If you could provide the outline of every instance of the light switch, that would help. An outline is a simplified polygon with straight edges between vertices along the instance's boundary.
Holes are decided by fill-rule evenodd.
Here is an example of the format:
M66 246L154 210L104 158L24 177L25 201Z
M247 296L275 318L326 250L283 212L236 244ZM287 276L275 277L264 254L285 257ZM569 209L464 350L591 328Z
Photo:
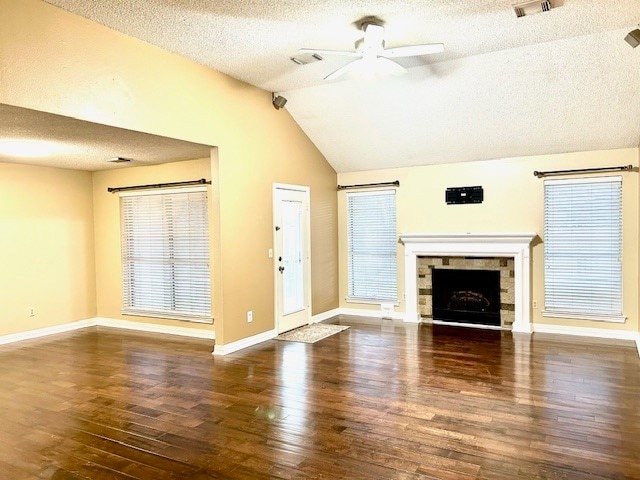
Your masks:
M270 248L268 250L268 258L273 258L273 250L274 249Z

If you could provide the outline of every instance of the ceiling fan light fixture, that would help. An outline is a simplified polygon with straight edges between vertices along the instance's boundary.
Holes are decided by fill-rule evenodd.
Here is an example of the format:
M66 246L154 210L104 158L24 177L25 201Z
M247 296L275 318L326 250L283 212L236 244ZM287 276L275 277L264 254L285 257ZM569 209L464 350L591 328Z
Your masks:
M325 80L333 80L348 74L369 79L377 76L396 75L403 74L408 70L391 59L396 58L418 56L444 52L444 45L440 43L400 46L395 48L385 49L384 30L384 22L378 18L369 16L362 19L354 24L364 32L364 37L355 42L355 51L328 50L304 48L300 49L301 52L321 55L332 55L357 58L355 60L343 66L326 76Z

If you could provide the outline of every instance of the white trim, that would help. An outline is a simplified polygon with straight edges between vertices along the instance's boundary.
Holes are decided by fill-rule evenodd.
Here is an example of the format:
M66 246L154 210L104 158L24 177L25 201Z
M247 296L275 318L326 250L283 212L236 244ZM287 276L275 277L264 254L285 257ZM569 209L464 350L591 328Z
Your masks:
M281 183L274 182L273 185L273 190L277 189L292 190L290 191L303 192L310 193L310 187L305 185L301 185Z
M73 322L21 332L0 336L0 345L13 343L47 336L71 331L93 326L95 326L95 319L86 319Z
M276 337L277 333L276 328L250 337L241 339L237 341L222 345L215 344L212 355L226 355L258 344L272 339Z
M318 323L331 318L342 315L348 315L362 317L385 318L391 318L397 320L404 320L404 312L393 312L390 315L382 310L376 310L340 307L312 316L312 323Z
M637 339L636 340L636 345L638 352L639 358L640 356L640 338L639 338Z
M99 326L138 331L154 333L158 333L197 338L208 339L212 340L215 339L215 332L211 329L201 329L160 325L101 317L95 317L93 318L22 332L0 336L0 345L18 342L76 330L89 327Z
M547 324L533 323L533 333L545 333L569 335L587 337L593 337L609 339L631 340L637 343L640 342L640 333L638 332L623 330L603 329L583 327L575 327Z
M213 318L211 315L207 316L193 316L171 312L165 312L132 308L131 307L126 309L121 309L121 314L127 316L135 316L151 318L156 318L177 320L203 324L213 324Z
M327 320L336 316L340 315L340 310L342 309L336 308L335 309L329 310L319 314L313 315L311 318L311 323L318 323Z
M203 329L154 324L101 317L95 317L95 325L99 326L138 331L153 333L159 333L188 337L215 340L215 333L213 329Z
M417 262L417 256L457 256L480 257L485 256L514 258L515 308L515 318L512 328L513 332L532 333L530 314L531 310L530 299L530 284L531 252L530 243L537 234L533 232L511 233L500 233L449 233L443 234L421 233L400 234L399 239L404 244L405 270L405 322L420 323L420 316L418 311Z
M626 316L622 315L601 315L584 313L582 314L576 313L562 312L558 312L552 311L544 310L540 313L542 317L551 318L562 318L584 320L608 322L609 323L625 323L627 318Z
M436 325L452 326L457 327L475 328L479 329L496 330L508 330L500 326L488 325L468 323L464 323L448 321L436 320L432 320L424 323L428 323Z
M401 242L406 245L411 243L430 244L437 246L444 243L467 243L474 244L480 242L487 244L497 244L525 243L529 244L537 234L534 232L516 232L480 233L473 233L469 232L463 233L457 233L415 233L399 234Z

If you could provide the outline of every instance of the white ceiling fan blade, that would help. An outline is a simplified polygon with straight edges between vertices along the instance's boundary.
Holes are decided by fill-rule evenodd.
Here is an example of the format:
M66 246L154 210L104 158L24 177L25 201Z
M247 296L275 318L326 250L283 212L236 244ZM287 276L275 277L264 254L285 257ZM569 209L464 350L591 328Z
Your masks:
M379 55L390 58L417 56L425 55L429 54L440 53L444 51L444 45L441 43L414 45L394 48L386 49Z
M405 68L397 63L387 58L383 57L379 57L376 61L376 67L377 73L385 75L401 75L407 72Z
M335 79L359 68L360 68L362 60L355 60L340 68L330 74L323 79L329 81Z
M320 49L302 48L298 51L312 54L315 53L321 55L332 55L352 57L360 57L361 55L355 52L347 51L324 50Z
M376 24L370 23L365 26L364 31L364 43L365 47L370 48L380 47L383 45L384 35L384 27Z

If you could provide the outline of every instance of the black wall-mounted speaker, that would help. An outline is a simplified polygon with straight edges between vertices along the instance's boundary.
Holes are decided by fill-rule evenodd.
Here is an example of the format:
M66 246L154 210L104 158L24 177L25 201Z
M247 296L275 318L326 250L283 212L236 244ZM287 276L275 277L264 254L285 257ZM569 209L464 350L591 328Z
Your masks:
M447 204L475 204L483 202L483 186L470 186L468 187L450 187L446 189L445 198Z

